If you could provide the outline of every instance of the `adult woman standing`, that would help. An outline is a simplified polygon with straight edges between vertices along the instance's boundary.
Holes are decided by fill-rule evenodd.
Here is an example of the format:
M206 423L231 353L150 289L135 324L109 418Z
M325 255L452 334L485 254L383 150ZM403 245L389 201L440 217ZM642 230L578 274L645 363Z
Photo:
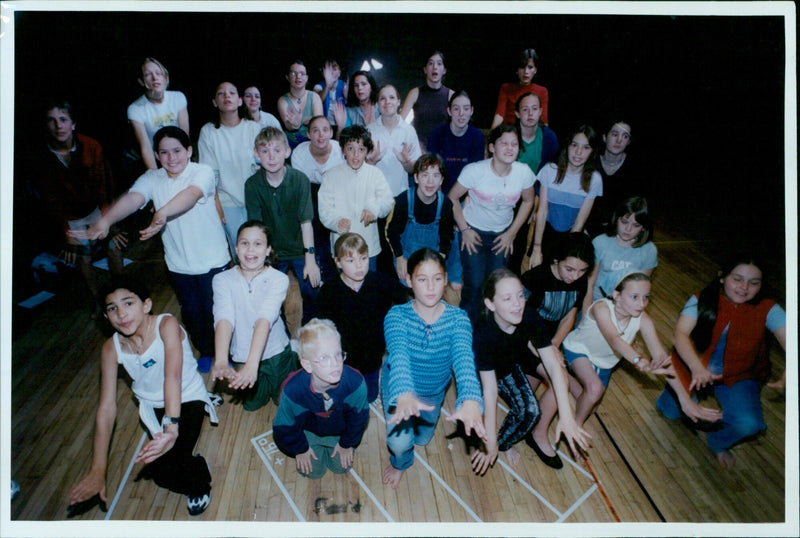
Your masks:
M734 466L735 457L729 450L735 444L766 429L760 402L760 389L769 376L770 365L765 338L767 331L771 332L782 348L786 348L786 312L773 300L761 297L763 276L760 263L748 255L738 255L731 258L715 280L701 292L689 298L682 311L675 329L672 359L679 380L688 391L699 391L710 387L722 408L722 427L707 433L707 443L723 468ZM667 418L680 418L674 393L667 388L656 401L657 407Z
M290 66L286 77L289 84L289 91L278 99L278 111L284 126L284 131L287 136L289 144L292 149L302 142L307 141L308 124L311 118L322 114L323 108L321 99L315 92L307 90L308 75L306 67L301 60L296 60Z
M130 105L127 110L127 116L132 126L140 151L141 157L147 169L157 169L153 140L154 135L160 128L171 125L179 127L189 136L189 119L186 98L183 93L176 91L167 91L169 84L169 74L167 68L155 58L148 57L141 63L138 83L145 89L145 93Z

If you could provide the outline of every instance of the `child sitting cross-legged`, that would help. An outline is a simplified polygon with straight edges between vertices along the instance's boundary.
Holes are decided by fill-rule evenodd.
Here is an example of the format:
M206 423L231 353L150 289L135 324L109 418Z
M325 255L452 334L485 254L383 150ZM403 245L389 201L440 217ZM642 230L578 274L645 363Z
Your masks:
M284 384L277 413L273 425L274 439L278 447L289 456L295 458L298 472L302 475L314 479L321 478L328 469L338 474L347 472L352 465L355 449L360 443L369 418L366 384L358 371L344 364L347 355L342 350L339 334L333 322L315 318L300 329L298 337L301 368L289 376Z

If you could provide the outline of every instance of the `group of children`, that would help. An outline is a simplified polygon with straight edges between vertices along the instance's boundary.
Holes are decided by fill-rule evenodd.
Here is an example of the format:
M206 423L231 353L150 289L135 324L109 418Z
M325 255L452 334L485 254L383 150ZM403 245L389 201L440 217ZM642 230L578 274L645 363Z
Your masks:
M645 310L650 296L650 275L657 264L650 211L635 182L621 186L631 125L617 120L602 138L607 147L599 160L597 132L585 124L570 133L561 152L547 122L547 89L532 83L537 57L530 48L522 53L518 83L503 86L485 160L482 134L469 124L473 109L468 94L443 87L444 55L434 52L425 67L426 85L412 92L401 109L398 91L389 84L378 90L368 72L351 76L347 107L334 62L326 63L322 98L305 89L305 65L294 61L287 78L291 86L279 109L285 127L258 124L267 114L256 107L251 86L247 120L239 117L238 89L227 81L219 85L215 99L221 122L200 132L200 164L193 163L190 139L181 125L163 126L153 134L151 150L162 167L149 170L94 222L66 234L80 242L106 238L112 225L152 200L155 210L142 240L163 231L165 257L189 336L171 315L153 316L147 292L136 283L118 282L99 295L105 316L117 332L103 347L101 392L91 473L70 493L70 504L105 495L106 452L113 424L116 363L122 363L133 379L141 415L153 439L138 455L159 484L186 495L190 514L201 513L211 501L209 474L193 473L197 483L176 485L156 463L171 457L181 469L206 463L191 454L205 409L215 419L211 396L200 385L188 338L210 365L212 378L243 392L244 408L252 412L272 400L278 406L273 426L277 447L295 459L298 472L312 478L348 471L367 424L370 404L381 395L390 459L382 480L394 489L414 460L414 447L431 441L451 377L456 379L456 407L448 417L482 440L471 456L474 471L483 475L502 451L513 466L522 458L514 445L523 439L549 467L563 466L547 433L557 412L556 444L563 434L574 454L588 449L590 436L583 426L601 399L613 370L623 358L641 372L666 376L667 387L657 406L666 416L710 424L709 445L724 467L734 464L729 446L765 428L757 401L767 359L762 346L766 327L785 348L785 313L775 302L760 299L761 267L755 260L740 259L685 308L677 325L674 355L666 353ZM289 286L289 268L300 282L303 324L293 344L281 314ZM449 120L430 130L424 146L402 114L413 107L416 124L443 107ZM595 217L600 234L592 240L585 231L595 199L613 191L612 213ZM166 91L165 76L151 73L155 60L143 64L142 81L148 92ZM723 411L698 405L696 391L713 386ZM443 300L447 286L461 288L461 308ZM393 254L393 270L380 269L377 256L386 248ZM497 396L507 402L510 412L498 426ZM249 135L232 134L246 122L256 125ZM649 359L632 342L641 333ZM236 140L239 135L251 140L246 152ZM529 264L511 257L529 250ZM740 412L740 400L750 401L746 414Z

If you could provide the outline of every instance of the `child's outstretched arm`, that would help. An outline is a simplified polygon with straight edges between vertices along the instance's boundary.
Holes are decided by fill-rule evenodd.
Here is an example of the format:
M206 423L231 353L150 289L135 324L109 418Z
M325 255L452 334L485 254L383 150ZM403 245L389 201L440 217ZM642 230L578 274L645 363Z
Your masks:
M643 312L640 324L640 331L651 357L649 364L642 365L641 362L647 359L642 359L639 365L641 370L650 373L658 375L674 375L674 372L669 368L670 364L670 356L666 351L661 343L654 325L651 318Z
M474 472L479 475L483 475L496 460L499 453L499 449L497 437L497 403L498 391L496 374L494 370L479 371L480 378L483 389L484 411L484 424L486 433L485 452L481 450L476 450L473 454L471 458L472 467Z
M99 405L96 414L92 464L88 473L72 490L69 495L69 504L73 505L89 499L98 494L102 502L107 502L106 487L106 476L108 452L116 414L116 391L118 366L116 351L112 340L108 338L103 347L101 353L101 381Z
M140 231L140 238L144 240L148 239L158 233L164 226L169 218L178 215L180 215L191 209L204 196L202 191L198 186L190 185L178 193L168 202L154 213L153 217L149 226Z
M540 181L539 200L539 207L535 218L533 244L529 264L529 270L543 263L542 245L542 241L549 209L547 189L545 183Z
M546 370L551 382L558 408L558 423L556 429L556 441L563 433L574 455L580 454L578 448L587 451L589 447L589 442L591 435L577 424L574 413L569 401L567 375L564 363L555 346L549 346L544 348L536 349ZM529 341L528 348L534 349Z
M719 375L714 375L703 365L699 355L696 350L691 338L691 334L696 324L696 320L690 316L686 315L681 315L676 325L674 335L674 346L680 358L690 370L692 377L688 391L698 390L722 378L721 374Z
M414 416L419 417L422 411L431 411L435 408L433 405L425 404L419 400L413 393L405 393L398 396L395 411L395 413L391 415L387 421L387 425L398 424Z
M137 192L127 192L115 202L103 216L92 226L86 230L71 230L66 233L76 239L91 240L102 239L106 238L112 225L127 217L145 204L146 200L142 194Z
M587 315L592 315L595 319L599 329L603 336L614 351L618 354L641 370L649 368L649 361L646 359L640 359L640 354L628 343L622 338L612 320L613 313L605 302L598 302L593 304Z
M255 384L258 377L258 372L262 355L264 351L271 327L270 321L265 318L261 318L256 321L247 358L244 366L229 379L229 386L236 390L252 388Z
M161 320L158 330L164 343L165 354L164 369L164 388L165 416L180 418L181 408L181 388L183 357L182 340L184 336L177 320L172 316L164 316ZM167 424L161 433L155 433L152 440L145 444L137 456L135 462L149 463L162 456L174 446L179 434L179 424Z

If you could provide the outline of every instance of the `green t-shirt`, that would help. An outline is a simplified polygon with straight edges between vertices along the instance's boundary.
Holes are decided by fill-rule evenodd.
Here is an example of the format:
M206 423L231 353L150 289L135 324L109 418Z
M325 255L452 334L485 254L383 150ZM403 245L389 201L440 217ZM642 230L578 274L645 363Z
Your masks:
M272 235L271 245L280 260L300 259L304 256L301 228L301 223L313 220L313 211L310 182L306 175L287 165L284 178L278 187L272 187L268 182L263 167L245 182L245 202L249 219L258 219L270 228Z

